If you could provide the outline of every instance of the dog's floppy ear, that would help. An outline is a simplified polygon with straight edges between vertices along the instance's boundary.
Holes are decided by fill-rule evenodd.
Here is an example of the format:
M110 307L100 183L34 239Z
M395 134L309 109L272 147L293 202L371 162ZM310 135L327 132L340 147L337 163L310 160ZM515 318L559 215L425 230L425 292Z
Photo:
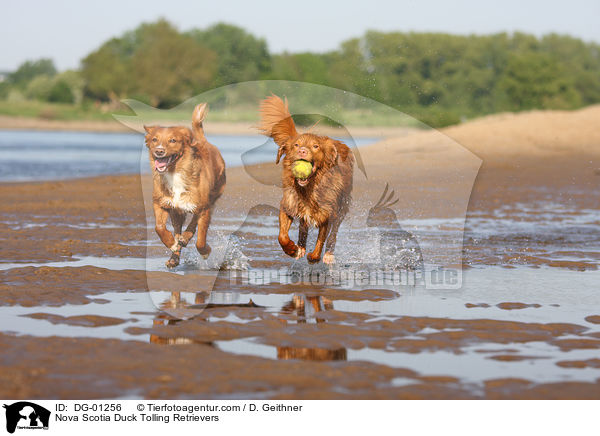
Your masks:
M143 125L144 129L146 132L145 140L145 144L148 148L149 147L149 143L147 142L150 140L151 134L152 136L154 132L157 127L158 126L151 126Z
M276 163L277 165L280 161L281 157L285 154L286 154L286 145L285 143L281 145L280 145L278 150L276 159Z
M187 128L184 128L183 139L184 137L184 143L186 146L190 146L192 143L193 136L191 131Z
M192 143L192 133L190 129L186 127L178 127L178 134L181 136L184 146L190 146Z
M324 151L324 166L329 169L337 164L338 155L337 146L336 146L339 141L334 140L328 137L324 141L323 153Z
M261 101L260 106L261 120L258 128L261 133L272 138L279 147L276 162L277 164L285 152L286 142L298 135L294 122L288 108L288 104L287 99L283 100L275 94Z

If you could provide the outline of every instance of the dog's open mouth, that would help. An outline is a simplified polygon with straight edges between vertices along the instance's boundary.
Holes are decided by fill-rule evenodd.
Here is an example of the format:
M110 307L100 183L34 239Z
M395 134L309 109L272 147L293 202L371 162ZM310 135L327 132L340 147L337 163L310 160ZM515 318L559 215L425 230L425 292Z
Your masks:
M314 168L313 163L305 160L300 159L294 162L292 166L292 172L299 186L304 187L309 183L310 178L314 172Z
M157 171L162 173L162 172L166 171L169 166L170 165L177 160L178 156L178 155L173 154L168 156L159 158L155 158L154 162L154 166Z
M303 179L296 178L296 180L299 185L303 187L307 185L309 182L309 178Z

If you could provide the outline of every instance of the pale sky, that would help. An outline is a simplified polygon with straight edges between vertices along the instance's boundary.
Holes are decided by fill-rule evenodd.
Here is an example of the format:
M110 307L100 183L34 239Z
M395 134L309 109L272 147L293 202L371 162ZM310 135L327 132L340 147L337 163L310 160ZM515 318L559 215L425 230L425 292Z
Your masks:
M366 30L397 31L430 31L460 34L486 34L504 31L521 31L538 35L554 32L579 37L586 41L600 42L600 0L507 0L495 1L473 0L414 0L382 1L378 0L344 1L305 0L288 4L284 0L218 1L147 0L143 1L106 0L94 2L71 0L36 1L22 0L18 1L3 1L0 31L0 71L11 71L24 61L44 57L51 57L59 69L76 68L83 57L108 39L134 28L141 23L164 17L183 30L210 25L222 21L241 26L257 36L265 38L271 52L278 53L286 50L292 52L307 51L322 52L336 48L344 40L362 35Z

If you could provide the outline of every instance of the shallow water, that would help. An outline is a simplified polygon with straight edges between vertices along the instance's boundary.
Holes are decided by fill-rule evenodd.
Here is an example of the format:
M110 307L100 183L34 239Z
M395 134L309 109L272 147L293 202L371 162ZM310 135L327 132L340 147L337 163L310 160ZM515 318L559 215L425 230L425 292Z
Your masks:
M342 296L332 301L329 310L352 315L361 314L368 317L366 323L410 317L445 318L456 320L475 320L486 319L510 321L520 323L567 323L585 327L587 333L600 332L600 327L585 320L590 313L590 307L600 307L600 295L594 290L600 278L600 273L593 271L583 273L548 267L537 269L522 267L508 270L500 267L473 268L466 273L463 289L459 291L434 291L413 287L397 288L395 296L379 301L351 301ZM558 345L542 341L510 342L492 340L470 342L440 349L423 349L418 352L398 351L389 345L375 348L371 346L342 347L344 360L373 362L386 365L411 369L422 375L450 375L475 386L487 379L517 376L538 382L573 380L590 381L600 377L600 368L564 368L555 364L560 361L593 359L598 355L595 349L562 350ZM145 331L172 318L157 308L156 302L172 304L173 294L168 292L142 293L111 292L94 296L99 303L54 307L0 307L1 331L20 335L113 338L127 340L158 342L160 337ZM226 322L234 329L238 326L241 333L249 322L260 322L252 315L245 318L243 307L251 302L265 312L278 318L291 299L314 293L309 286L286 293L269 293L268 289L253 294L249 289L229 291L214 290L208 298L202 296L203 304L211 304L211 309L197 311L204 325ZM276 359L280 348L265 343L260 336L216 341L212 344L227 352ZM65 317L89 315L122 318L122 324L111 326L87 327L51 323L44 319L33 319L25 316L34 313L55 314ZM424 341L429 334L444 332L462 332L462 328L433 328L427 327L403 336L403 340ZM198 305L198 295L182 292L177 294L177 305L182 308ZM302 322L317 326L322 312L311 310L307 303ZM515 310L500 309L497 304L516 301L540 306ZM193 336L167 336L167 343L193 343ZM496 360L489 356L506 355L517 356L511 361ZM464 303L489 304L485 307L467 308ZM360 326L362 322L346 320L347 326Z
M148 173L150 164L146 164L146 150L141 133L133 133L62 132L58 131L22 131L0 130L0 137L0 181L27 181L54 180L117 174L133 174L141 172ZM217 135L207 135L207 139L219 148L228 167L242 166L242 153L253 150L245 156L246 163L251 164L272 161L277 149L272 141L266 141L263 136L250 134L245 136ZM373 143L375 139L365 138L353 138L357 146ZM264 147L257 148L266 143Z
M338 263L332 270L320 264L309 268L304 260L296 261L282 256L276 241L276 217L249 217L236 240L236 256L246 260L220 273L198 257L194 250L185 250L182 265L174 270L176 274L218 277L214 290L209 294L158 291L145 293L112 292L94 295L95 303L54 307L0 307L0 331L23 335L110 338L167 344L209 344L230 353L268 358L314 358L320 360L364 361L413 370L422 375L454 376L476 393L484 381L492 378L519 377L538 382L574 380L591 381L600 377L600 368L578 368L559 366L558 362L594 359L598 349L563 347L561 340L593 340L593 334L600 334L600 325L585 320L600 307L598 259L593 256L598 245L591 230L598 230L599 212L591 210L562 214L551 208L542 214L524 208L508 213L491 211L499 216L493 227L487 217L475 216L467 220L467 239L475 248L466 246L466 257L470 267L464 271L462 288L457 290L431 290L419 285L381 283L285 284L280 275L282 271L299 269L322 273L356 269L364 259L357 258L352 242L360 239L364 253L371 256L379 248L376 232L341 227ZM164 251L157 238L148 241L149 258L84 256L59 262L41 263L1 263L0 271L24 266L75 267L90 265L111 270L144 270L166 273ZM578 332L544 336L542 328L538 335L522 341L514 341L486 324L493 321L510 323L507 328L525 331L547 325L561 324L578 327ZM118 325L87 327L69 325L69 319L53 324L48 320L23 317L34 313L63 316L90 315L121 318L123 322ZM427 220L403 222L404 229L429 235L432 244L454 231L456 220ZM427 326L379 340L377 335L382 322L394 322L418 319ZM324 343L304 328L325 323L357 330L349 338L332 333ZM221 232L237 230L230 227L232 220L215 220L210 241L216 250L225 250L229 241L217 238ZM504 252L527 253L520 264L509 261L502 265L486 264L499 248L500 243ZM226 323L231 337L209 341L194 334ZM575 262L589 262L588 268L553 267L537 261L537 257L544 259L567 258ZM271 327L260 327L271 318L280 319L288 326L273 334ZM420 346L439 334L446 335L437 346ZM189 323L191 334L185 334L170 329ZM289 342L289 334L295 335L303 345ZM370 294L372 289L386 289L391 292ZM587 236L587 246L582 246L582 228ZM464 335L469 339L453 339L453 335ZM477 339L477 330L485 333L483 338ZM397 341L405 341L401 347L394 345ZM560 239L554 238L560 229Z
M47 227L52 231L98 239L113 237L105 242L138 250L135 255L96 256L74 253L58 261L44 262L25 258L0 260L0 273L17 282L40 273L40 279L31 279L42 288L30 301L43 301L35 307L0 306L0 332L20 336L106 338L166 345L187 344L216 347L228 353L273 359L367 362L412 370L421 375L454 377L476 395L488 379L521 378L535 382L592 381L600 379L600 368L584 364L597 358L600 341L600 295L597 288L600 281L600 210L569 208L548 200L469 212L462 236L462 218L409 219L398 223L399 241L418 241L420 249L432 251L431 263L444 258L445 248L463 245L462 286L458 289L433 290L408 279L430 269L408 246L394 254L404 256L391 266L380 241L394 228L365 227L365 215L348 219L341 228L336 253L336 267L308 266L305 259L296 261L283 255L277 241L277 213L245 217L244 226L237 228L238 217L215 217L208 238L214 252L208 262L200 259L192 244L184 252L181 265L171 272L164 265L167 253L152 230L152 218L148 216L146 229L115 217L57 222L49 216L1 216L0 222L9 232ZM144 287L120 287L124 271L146 271L160 278L207 278L216 283L210 292L152 290L144 293ZM66 266L75 270L65 277L64 293L89 292L90 299L71 298L81 304L43 305L45 279ZM341 275L338 281L326 281L340 273L362 273L380 268L406 270L406 281L360 281L356 275ZM122 154L139 169L140 137L131 135L137 142ZM86 288L86 278L101 273L108 293ZM66 150L60 160L86 168L78 152ZM290 273L317 274L317 281L293 282ZM112 150L90 143L90 161ZM412 378L393 379L389 386L405 386L416 382ZM85 278L77 279L77 269L92 266L103 271L87 270ZM131 235L134 226L142 236L148 231L149 241ZM313 246L316 231L310 231L308 246ZM36 238L35 230L22 236ZM62 294L51 303L62 304ZM225 258L223 265L214 259ZM43 176L56 177L51 171Z

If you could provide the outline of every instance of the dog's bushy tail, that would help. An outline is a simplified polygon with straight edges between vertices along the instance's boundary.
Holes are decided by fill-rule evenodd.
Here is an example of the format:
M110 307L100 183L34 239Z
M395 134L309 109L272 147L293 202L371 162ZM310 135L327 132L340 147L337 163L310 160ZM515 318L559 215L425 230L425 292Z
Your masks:
M192 131L195 141L205 140L203 126L203 122L208 112L208 103L201 103L196 106L193 113L192 120Z
M261 101L260 108L261 120L258 129L261 133L274 139L277 144L281 146L290 138L297 135L296 128L289 111L287 99L283 100L275 94Z

